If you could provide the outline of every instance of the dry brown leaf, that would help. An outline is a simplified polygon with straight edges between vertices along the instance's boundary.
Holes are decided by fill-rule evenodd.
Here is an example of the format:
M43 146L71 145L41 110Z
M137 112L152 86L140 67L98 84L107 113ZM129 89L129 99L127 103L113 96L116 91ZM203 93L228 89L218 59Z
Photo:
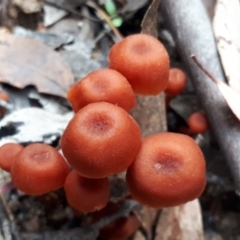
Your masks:
M58 96L62 97L66 97L66 93L70 86L75 82L71 71L69 67L58 53L41 43L35 40L23 38L9 34L0 33L0 82L4 82L19 88L23 88L29 85L35 85L39 92Z
M240 66L240 4L239 0L218 0L217 2L213 24L214 31L217 42L218 49L221 59L226 76L228 80L229 85L236 90L240 92L240 70L239 72Z
M142 29L142 33L148 34L153 36L156 37L157 37L157 29L158 11L161 0L153 0L152 4L151 4L146 13L141 24Z

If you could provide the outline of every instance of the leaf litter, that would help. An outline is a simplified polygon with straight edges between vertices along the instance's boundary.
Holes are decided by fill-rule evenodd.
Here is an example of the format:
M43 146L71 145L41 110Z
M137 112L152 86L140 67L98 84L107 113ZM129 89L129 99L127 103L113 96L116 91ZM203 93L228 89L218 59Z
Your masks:
M8 34L0 33L0 82L4 82L19 88L23 88L30 85L34 85L38 90L40 92L66 98L66 93L70 86L75 82L71 71L68 65L59 54L43 44L37 41Z

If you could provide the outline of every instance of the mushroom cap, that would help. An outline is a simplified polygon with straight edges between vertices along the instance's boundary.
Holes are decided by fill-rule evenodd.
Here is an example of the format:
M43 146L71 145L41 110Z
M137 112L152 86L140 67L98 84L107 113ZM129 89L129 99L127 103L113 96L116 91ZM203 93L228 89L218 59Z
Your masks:
M169 72L169 80L167 88L165 89L165 93L168 95L173 97L179 95L184 89L186 85L187 81L186 75L181 69L177 68L171 68Z
M133 89L136 94L149 95L156 95L166 89L168 83L169 73L169 57L167 52L162 44L155 38L149 35L143 34L135 34L125 38L121 41L112 46L110 50L109 57L109 67L119 72L127 78Z
M123 108L127 111L131 110L135 106L136 102L133 90L125 77L116 71L111 69L104 68L102 69L96 70L92 72L69 89L68 94L68 99L71 103L74 111L76 112L85 106L90 103L99 102L108 102L116 105Z
M209 124L205 114L201 112L194 112L188 119L188 125L191 131L195 134L202 133L206 132L209 128Z
M3 92L0 92L0 99L5 101L8 102L9 101L9 97L7 93Z
M63 153L70 165L82 176L90 178L102 178L112 174L118 173L126 169L133 161L136 155L141 142L141 133L138 125L134 119L123 109L110 103L102 102L97 103L92 103L79 110L69 123L62 136L61 141L61 145Z
M97 211L103 208L107 205L109 198L110 190L110 186L108 178L97 179L93 179L87 178L81 176L73 169L68 175L64 184L64 188L66 195L67 200L70 206L82 212L92 212Z
M111 222L111 223L100 229L100 233L99 234L102 239L109 240L120 240L125 239L130 236L138 229L141 224L137 217L133 214L126 217L122 217L115 220ZM107 206L101 210L93 214L93 221L95 222L103 218L104 217L108 217L114 214L121 206L123 202L119 202L115 203L109 202Z
M12 164L15 159L17 155L18 154L23 150L23 146L17 143L6 143L0 147L0 167L4 170L10 172Z
M9 102L9 95L8 94L4 92L0 92L0 99L6 102ZM1 117L6 113L6 109L2 107L0 107L0 113Z
M194 199L200 196L204 189L206 184L205 175L206 170L204 157L202 151L192 138L183 134L169 133L162 133L150 136L144 139L134 162L127 170L127 181L132 197L141 203L156 208L170 207L185 203Z
M22 150L17 156L11 167L11 172L12 180L15 186L20 190L30 195L40 195L59 188L62 187L69 171L69 167L63 158L56 149L46 144L35 143L29 145Z

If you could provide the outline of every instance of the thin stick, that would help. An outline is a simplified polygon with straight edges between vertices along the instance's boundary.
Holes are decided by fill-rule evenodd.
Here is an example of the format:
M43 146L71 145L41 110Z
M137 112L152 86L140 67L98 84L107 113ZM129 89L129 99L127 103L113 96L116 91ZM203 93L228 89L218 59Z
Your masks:
M196 64L209 78L216 83L218 83L218 80L208 71L204 67L199 61L195 55L192 55L190 56L192 59Z
M98 7L96 3L92 1L88 1L87 5L90 7L94 8L101 16L110 27L115 35L117 39L117 41L121 41L123 38L121 34L117 28L113 25L110 17L99 7Z

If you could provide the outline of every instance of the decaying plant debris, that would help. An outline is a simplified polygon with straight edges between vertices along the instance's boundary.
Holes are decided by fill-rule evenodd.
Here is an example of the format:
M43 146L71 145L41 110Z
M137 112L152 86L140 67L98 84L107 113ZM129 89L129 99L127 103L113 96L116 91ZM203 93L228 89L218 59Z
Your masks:
M184 68L193 84L189 81L184 93L170 103L170 109L165 110L165 98L163 94L155 97L137 97L137 106L131 113L138 122L144 136L168 130L175 131L179 125L184 125L189 115L194 111L202 109L207 113L213 132L197 136L196 141L203 149L207 162L207 187L200 200L195 200L182 206L160 210L156 210L143 206L132 200L127 200L118 212L95 223L91 223L91 214L84 215L74 211L68 206L62 190L40 197L30 197L16 190L5 173L1 173L0 202L0 239L24 239L28 240L43 239L56 239L61 240L72 239L91 240L98 239L98 232L101 227L118 218L134 212L141 222L141 227L130 239L138 240L187 239L213 239L217 236L220 240L240 236L239 197L234 193L240 189L239 168L239 122L232 113L218 89L191 59L190 55L195 54L203 66L215 77L224 82L225 78L217 51L210 20L201 0L188 1L184 0L153 0L152 4L144 0L124 1L116 0L117 11L111 16L107 12L102 1L51 0L47 1L29 0L1 0L0 5L0 75L1 89L7 92L11 98L9 103L0 102L0 106L7 108L7 114L0 122L0 145L9 142L18 142L24 145L34 142L44 142L58 148L61 135L73 113L66 99L66 92L73 83L95 69L108 66L107 57L110 46L126 35L141 31L160 38L168 50L171 60L171 66ZM124 173L111 177L111 201L115 202L128 196ZM219 7L228 1L205 0L209 15L213 18L215 3ZM120 27L114 25L111 20L118 16L123 20ZM216 36L219 41L226 37L222 32ZM237 74L233 75L227 72L227 78L236 79ZM229 67L228 62L225 57L224 66ZM216 14L215 25L219 21Z

